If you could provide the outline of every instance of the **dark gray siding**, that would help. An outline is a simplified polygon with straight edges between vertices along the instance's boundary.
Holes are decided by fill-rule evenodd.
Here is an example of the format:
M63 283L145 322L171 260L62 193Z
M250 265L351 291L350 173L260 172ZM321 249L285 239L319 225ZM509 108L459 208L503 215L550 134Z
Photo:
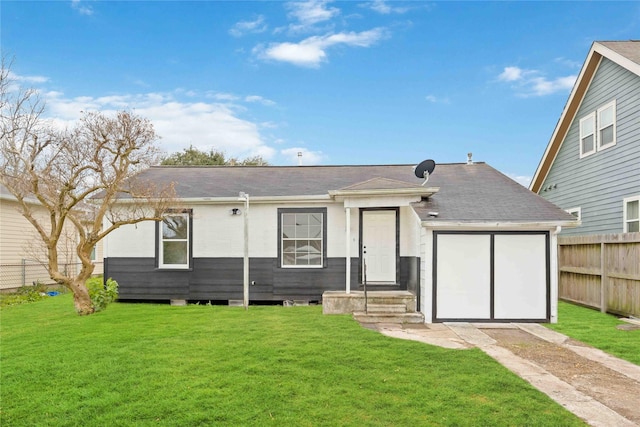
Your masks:
M545 181L542 186L557 185L555 189L540 192L541 196L564 209L581 207L582 227L563 230L563 234L585 234L618 233L623 232L623 198L640 194L640 77L619 66L608 59L603 58L583 101ZM616 145L581 159L579 157L579 119L616 99Z
M243 258L193 258L194 269L187 271L172 271L156 269L154 258L106 258L105 263L105 277L111 277L119 283L119 299L124 300L169 300L174 299L197 300L230 300L243 298ZM280 268L276 258L251 258L250 263L250 280L256 284L251 285L249 291L250 301L272 301L299 300L320 301L325 290L343 290L346 271L345 258L327 258L327 268L317 269L290 269ZM401 288L417 292L419 280L419 258L402 256L400 266ZM358 258L351 258L351 288L356 291L359 287L358 276Z

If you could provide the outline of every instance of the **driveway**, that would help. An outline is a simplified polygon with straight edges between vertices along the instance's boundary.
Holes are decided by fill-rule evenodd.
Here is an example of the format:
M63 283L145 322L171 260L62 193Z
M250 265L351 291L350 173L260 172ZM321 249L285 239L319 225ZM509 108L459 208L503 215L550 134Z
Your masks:
M384 324L368 325L385 335L397 338L413 340L452 349L463 349L477 347L592 426L640 426L640 366L617 358L538 324L518 323L494 324L446 323L444 324L414 325Z

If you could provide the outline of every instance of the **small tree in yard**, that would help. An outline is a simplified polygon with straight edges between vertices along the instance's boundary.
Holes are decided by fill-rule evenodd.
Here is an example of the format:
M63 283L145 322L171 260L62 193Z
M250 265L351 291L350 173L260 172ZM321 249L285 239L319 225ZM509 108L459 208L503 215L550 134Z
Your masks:
M73 129L59 130L41 118L44 106L34 90L20 90L3 58L0 80L0 181L17 200L21 214L33 225L43 246L44 262L52 279L73 292L75 308L79 314L86 315L95 312L86 284L94 269L91 259L92 248L102 239L120 226L148 220L162 221L162 214L174 199L173 185L162 187L135 178L139 171L159 162L159 152L155 145L158 138L150 121L127 111L122 111L112 116L94 112L85 113ZM59 268L60 247L64 245L65 234L70 228L75 232L75 254L82 265L76 274ZM45 217L35 213L31 203L35 199L46 211Z

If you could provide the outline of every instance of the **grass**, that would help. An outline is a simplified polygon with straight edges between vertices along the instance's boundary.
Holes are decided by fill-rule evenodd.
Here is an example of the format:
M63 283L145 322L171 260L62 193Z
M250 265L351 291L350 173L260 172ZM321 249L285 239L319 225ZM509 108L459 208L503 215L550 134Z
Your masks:
M613 315L605 314L595 310L560 301L558 309L558 324L549 324L545 326L611 354L640 366L640 329L630 331L616 329L617 325L626 324Z
M580 420L477 349L455 351L387 337L361 327L348 316L322 316L320 307L250 307L249 311L231 307L196 305L175 308L168 305L114 303L105 311L84 318L75 315L70 294L28 304L6 307L1 310L1 426L51 426L66 425L99 426L180 426L213 425L273 426L484 425L582 425Z

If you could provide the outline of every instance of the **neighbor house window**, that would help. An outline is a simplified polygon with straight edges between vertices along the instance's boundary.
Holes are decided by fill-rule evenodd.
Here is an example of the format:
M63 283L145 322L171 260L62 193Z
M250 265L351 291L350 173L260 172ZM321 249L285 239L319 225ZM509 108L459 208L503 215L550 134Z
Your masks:
M585 117L580 120L580 157L582 157L595 153L596 150L595 145L595 113L592 113Z
M191 249L190 240L190 212L170 212L164 215L162 222L159 222L158 267L162 268L169 268L184 269L189 268L190 264Z
M90 255L90 260L92 261L96 261L96 247L95 244L92 248Z
M616 102L614 100L591 113L580 119L580 156L581 158L610 147L616 145Z
M576 217L576 219L581 220L581 208L579 207L575 208L566 209L565 211L570 214Z
M597 113L598 141L598 150L610 147L616 144L615 119L616 113L615 106L615 102L608 104L603 107L598 109Z
M280 261L281 267L298 268L323 268L326 255L326 209L279 209Z
M632 197L623 199L624 232L640 232L640 195Z

